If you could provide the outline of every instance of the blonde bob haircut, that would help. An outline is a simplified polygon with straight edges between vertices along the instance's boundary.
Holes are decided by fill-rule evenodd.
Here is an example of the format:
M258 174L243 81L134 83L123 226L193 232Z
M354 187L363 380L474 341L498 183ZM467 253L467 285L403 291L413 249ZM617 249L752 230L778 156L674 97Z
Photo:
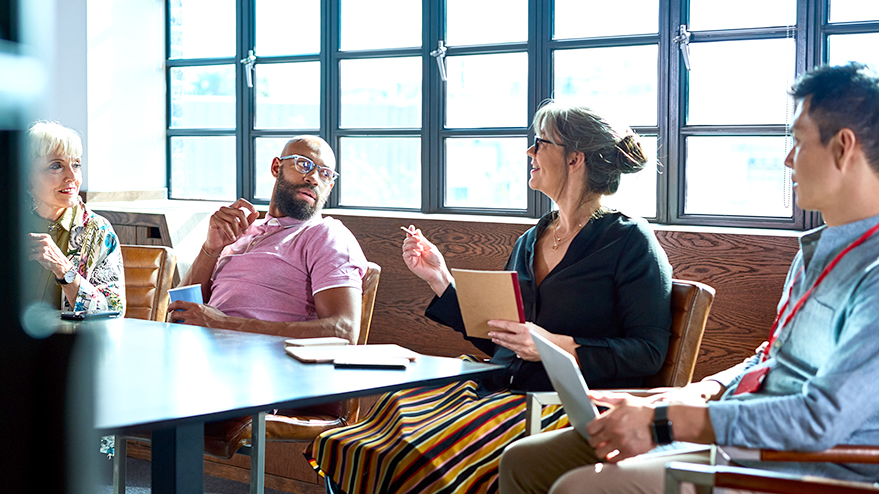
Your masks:
M82 157L82 142L79 134L74 130L52 121L37 121L28 129L28 157L31 162L52 154L57 154L69 157L78 158Z

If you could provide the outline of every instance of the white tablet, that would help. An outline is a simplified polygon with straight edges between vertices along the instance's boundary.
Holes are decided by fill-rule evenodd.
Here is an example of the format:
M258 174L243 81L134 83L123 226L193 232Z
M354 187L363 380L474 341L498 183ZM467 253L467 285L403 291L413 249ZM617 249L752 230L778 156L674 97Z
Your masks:
M574 429L585 438L589 437L586 431L586 426L598 415L598 411L588 395L588 388L575 358L570 354L534 331L530 331L532 338L537 348L546 371Z

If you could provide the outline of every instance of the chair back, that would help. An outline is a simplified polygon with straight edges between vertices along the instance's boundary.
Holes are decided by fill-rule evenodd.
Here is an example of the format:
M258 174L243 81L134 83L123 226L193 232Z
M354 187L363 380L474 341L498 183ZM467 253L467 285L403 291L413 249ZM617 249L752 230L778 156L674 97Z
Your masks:
M176 257L171 248L163 246L120 245L123 260L126 294L126 308L125 317L159 321L165 321L167 309L169 303L168 290L171 286L176 265Z
M704 330L710 309L714 299L715 289L705 284L693 281L673 279L671 300L672 314L671 336L665 361L658 373L644 380L644 387L675 387L684 386L691 382Z
M372 262L368 262L367 270L362 279L362 304L360 329L357 344L362 345L366 344L368 338L379 280L381 271L381 267L377 264Z

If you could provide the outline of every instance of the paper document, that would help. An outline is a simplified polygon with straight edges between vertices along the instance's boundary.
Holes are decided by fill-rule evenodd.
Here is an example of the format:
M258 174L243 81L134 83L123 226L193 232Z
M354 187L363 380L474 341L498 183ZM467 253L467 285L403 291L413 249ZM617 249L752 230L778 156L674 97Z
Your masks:
M312 346L302 347L288 346L284 349L289 355L304 363L332 363L336 360L397 358L404 358L410 361L416 360L419 354L411 350L395 344L376 344L371 345L323 346Z

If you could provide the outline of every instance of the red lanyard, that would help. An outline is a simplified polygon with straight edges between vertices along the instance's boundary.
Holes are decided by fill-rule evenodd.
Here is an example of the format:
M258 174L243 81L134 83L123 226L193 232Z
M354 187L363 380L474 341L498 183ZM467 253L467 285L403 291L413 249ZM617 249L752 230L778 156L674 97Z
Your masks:
M781 331L792 319L809 297L814 290L825 278L829 273L841 260L846 255L852 250L864 242L875 233L879 230L879 224L876 224L870 229L844 249L830 262L820 274L812 286L798 301L780 326L779 323L781 315L787 307L791 297L793 288L798 278L805 268L801 267L790 284L788 296L783 305L779 310L770 331L770 336L767 347L764 351L761 361L767 360L771 349Z

